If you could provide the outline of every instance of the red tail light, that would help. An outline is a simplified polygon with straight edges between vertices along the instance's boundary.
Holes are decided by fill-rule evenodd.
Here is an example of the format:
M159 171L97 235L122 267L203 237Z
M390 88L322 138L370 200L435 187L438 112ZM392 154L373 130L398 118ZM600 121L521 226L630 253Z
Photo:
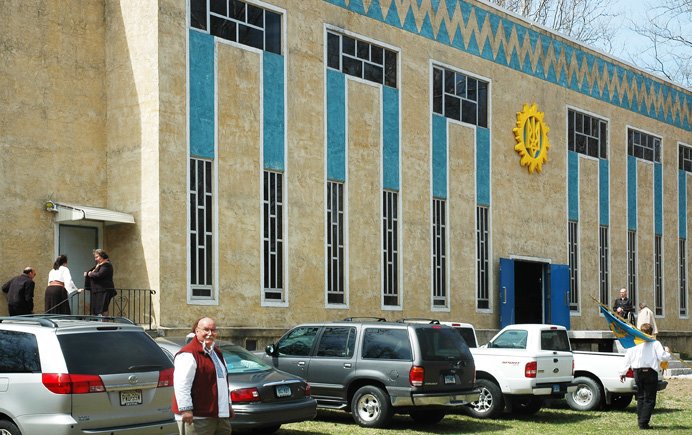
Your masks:
M42 373L42 383L48 390L56 394L81 394L105 392L105 387L99 375L85 375L75 374L53 373Z
M306 383L305 394L306 398L307 397L311 396L311 387L309 383Z
M628 378L634 378L634 373L632 368L629 368L625 376Z
M424 382L424 367L414 366L410 369L409 376L409 381L412 386L422 386Z
M233 403L241 403L256 402L261 401L259 393L257 388L245 388L231 391L231 399Z
M160 371L159 374L158 387L166 387L173 386L173 378L174 368L170 368Z
M572 376L574 376L574 373L575 363L573 359L572 364Z
M525 377L530 378L536 378L537 370L537 362L535 361L531 361L533 362L528 362L525 367Z

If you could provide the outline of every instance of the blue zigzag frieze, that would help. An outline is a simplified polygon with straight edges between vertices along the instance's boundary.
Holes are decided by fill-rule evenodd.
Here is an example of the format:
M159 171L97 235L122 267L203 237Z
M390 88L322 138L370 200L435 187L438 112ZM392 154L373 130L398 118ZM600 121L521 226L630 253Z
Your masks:
M322 0L328 3L392 26L418 35L549 82L692 132L692 93L682 88L664 82L644 73L594 53L577 44L545 32L540 32L500 14L463 0Z

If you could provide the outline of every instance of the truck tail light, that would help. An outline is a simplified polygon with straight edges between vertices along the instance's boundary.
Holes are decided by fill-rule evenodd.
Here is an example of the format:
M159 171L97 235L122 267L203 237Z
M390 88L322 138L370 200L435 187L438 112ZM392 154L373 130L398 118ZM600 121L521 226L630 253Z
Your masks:
M423 385L424 381L424 367L414 366L409 370L409 380L411 385L418 387Z
M572 364L572 376L574 376L574 372L575 364L573 359Z
M256 402L261 401L259 393L257 388L248 388L233 390L231 392L231 401L234 403L241 403Z
M174 368L168 368L170 369L165 369L160 371L159 374L158 387L166 387L173 386L173 376Z
M628 378L634 378L634 372L632 368L629 368L625 376Z
M105 387L99 375L87 375L59 373L42 373L42 383L48 390L56 394L81 394L105 392Z
M532 362L528 362L525 366L525 377L528 378L536 378L537 370L537 362L535 361L530 361Z

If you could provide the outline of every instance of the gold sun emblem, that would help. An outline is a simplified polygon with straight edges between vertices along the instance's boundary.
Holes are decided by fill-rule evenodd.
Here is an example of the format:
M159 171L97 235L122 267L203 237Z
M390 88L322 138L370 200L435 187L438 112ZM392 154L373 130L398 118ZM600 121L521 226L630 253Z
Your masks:
M549 128L544 121L544 113L538 111L537 104L535 103L530 106L528 104L524 104L522 111L517 113L517 125L513 130L517 144L514 149L521 156L520 165L528 167L529 174L535 171L541 172L543 163L548 160L547 154L550 147L548 136Z

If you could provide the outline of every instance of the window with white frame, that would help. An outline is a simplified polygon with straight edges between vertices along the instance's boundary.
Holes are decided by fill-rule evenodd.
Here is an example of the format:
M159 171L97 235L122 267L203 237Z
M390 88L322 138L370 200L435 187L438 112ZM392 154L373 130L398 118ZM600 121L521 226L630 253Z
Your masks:
M664 293L662 271L663 266L662 263L662 237L656 234L655 239L654 266L655 264L654 291L654 296L655 314L661 316L663 315L664 306Z
M248 46L275 53L281 55L281 14L238 0L210 0L207 10L207 0L190 0L190 26L208 32L214 36Z
M213 163L210 159L190 158L189 211L190 285L191 299L210 300L214 298L213 283L214 274L213 191Z
M609 297L610 293L609 286L609 242L608 238L609 228L608 226L600 226L599 231L599 278L600 300L601 304L608 306L610 305Z
M633 306L636 306L636 290L637 282L636 251L636 231L630 230L628 231L627 248L627 277L628 294L629 298L632 302Z
M382 254L383 262L383 306L400 306L399 282L398 277L399 270L398 217L398 192L389 190L383 190L383 212L382 216L383 234L383 250Z
M592 157L606 159L607 157L607 121L572 109L568 109L568 150Z
M432 236L433 248L433 308L444 308L448 307L448 297L446 284L447 269L446 224L446 201L442 199L434 198L432 203L433 209Z
M477 277L477 309L490 309L489 286L489 235L488 212L488 208L483 206L478 206L476 209L477 213L476 220L477 227L476 231L477 247L476 259Z
M679 169L687 172L692 174L692 147L679 144Z
M433 70L433 112L455 120L487 128L488 116L488 82L447 68L436 66Z
M344 235L344 183L332 181L327 182L327 217L326 221L327 227L327 299L327 304L346 304L345 291L345 278L344 274L345 268Z
M688 314L687 307L687 262L686 239L681 238L679 241L680 274L679 281L679 315L686 318Z
M661 138L648 134L632 128L628 128L628 155L652 162L661 162Z
M579 306L578 271L579 273L578 258L578 223L575 221L569 221L568 226L568 238L569 260L570 298L569 306L571 311L577 311Z
M357 77L393 88L397 88L397 52L366 41L332 31L327 31L327 67L331 68L352 76Z
M285 302L284 283L284 269L283 216L283 173L265 170L263 176L263 280L263 300L267 302Z

